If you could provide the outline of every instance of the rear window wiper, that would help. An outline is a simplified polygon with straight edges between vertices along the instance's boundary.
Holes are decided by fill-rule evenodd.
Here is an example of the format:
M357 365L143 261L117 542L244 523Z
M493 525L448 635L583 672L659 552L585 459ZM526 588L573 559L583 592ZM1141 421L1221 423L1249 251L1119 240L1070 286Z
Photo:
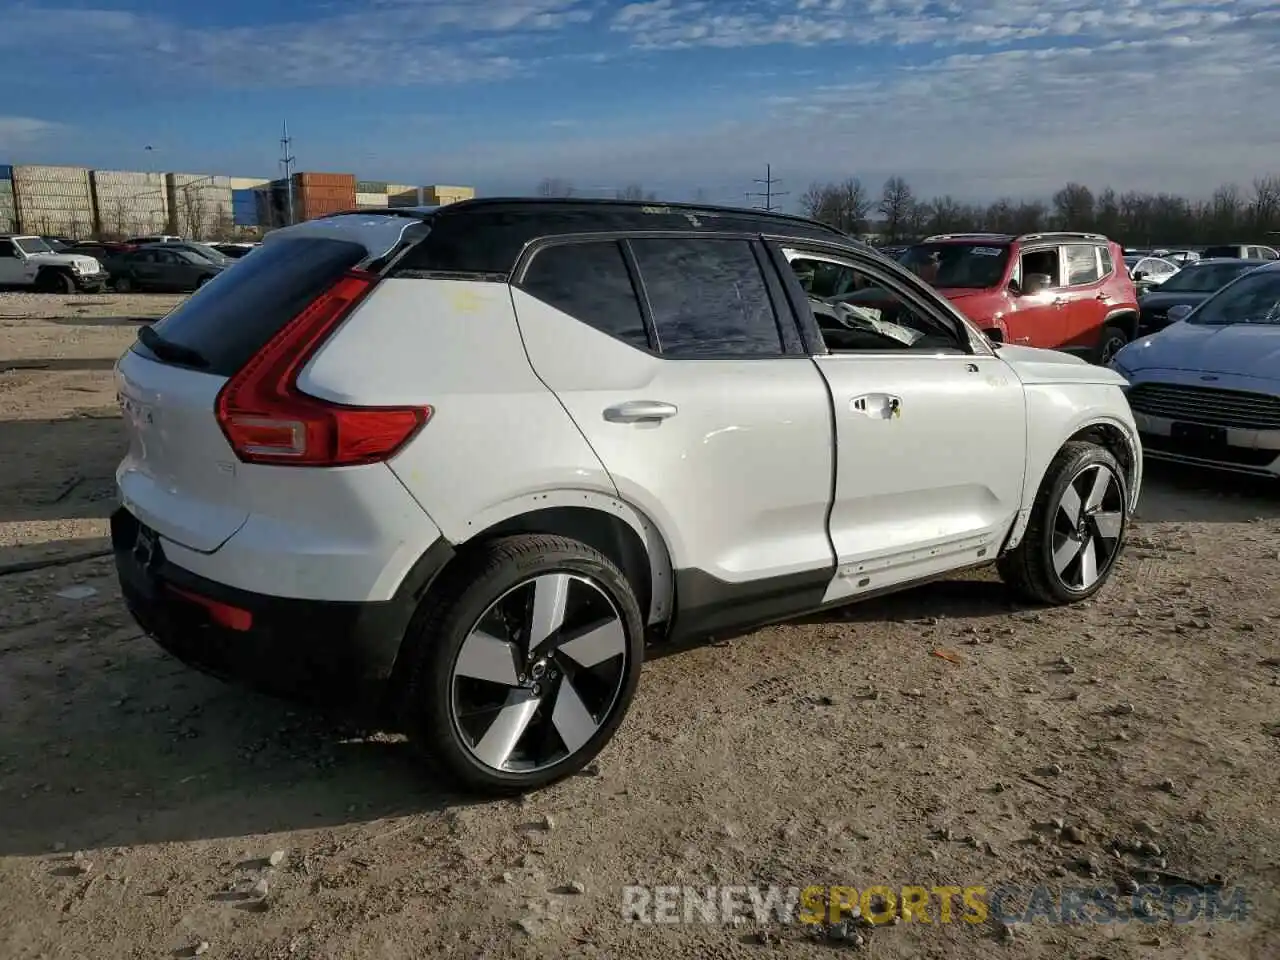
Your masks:
M162 360L198 369L207 369L210 365L209 360L195 349L167 340L150 325L138 329L137 340Z

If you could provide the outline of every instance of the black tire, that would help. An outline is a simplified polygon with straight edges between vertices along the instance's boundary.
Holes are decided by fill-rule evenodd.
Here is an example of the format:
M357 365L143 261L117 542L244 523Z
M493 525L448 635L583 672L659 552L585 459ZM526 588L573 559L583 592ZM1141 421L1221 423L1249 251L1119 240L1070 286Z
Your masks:
M127 276L122 275L114 279L114 288L119 293L127 293L132 291L133 285L131 279Z
M1063 446L1047 470L1033 506L1027 530L1018 546L999 559L997 568L1004 582L1022 598L1033 603L1052 605L1064 605L1084 600L1098 592L1107 582L1122 551L1128 523L1128 499L1127 478L1113 454L1105 448L1089 442L1073 441ZM1098 466L1110 471L1119 490L1111 502L1119 504L1118 534L1113 550L1097 572L1096 581L1080 588L1067 583L1054 564L1055 540L1060 538L1058 516L1068 485L1077 481L1093 468Z
M58 294L72 294L76 292L75 280L68 274L59 270L44 270L37 275L35 286L36 290L40 292Z
M1107 326L1103 330L1096 353L1095 362L1100 365L1107 365L1118 351L1129 342L1129 337L1123 329L1115 326Z
M610 740L622 722L638 685L644 654L644 621L633 589L623 573L603 554L580 542L562 537L542 534L513 536L478 545L471 556L460 559L423 601L407 633L402 651L404 683L400 686L398 712L402 725L420 751L466 790L492 795L508 795L536 789L574 774L588 764ZM616 691L594 734L577 750L552 765L526 772L503 771L482 762L467 744L454 716L454 670L463 646L473 629L497 601L522 585L553 574L567 574L584 579L611 600L626 640Z

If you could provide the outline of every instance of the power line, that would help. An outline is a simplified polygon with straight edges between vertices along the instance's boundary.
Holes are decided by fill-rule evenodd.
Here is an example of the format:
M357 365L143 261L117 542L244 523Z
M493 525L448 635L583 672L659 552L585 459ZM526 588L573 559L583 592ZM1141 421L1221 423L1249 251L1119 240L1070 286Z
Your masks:
M766 177L762 179L757 178L753 182L759 184L763 184L765 188L763 192L747 192L748 203L753 198L765 200L762 209L770 213L778 208L773 202L774 198L787 196L790 191L778 191L773 189L775 184L780 184L781 180L772 177L771 164L766 164Z

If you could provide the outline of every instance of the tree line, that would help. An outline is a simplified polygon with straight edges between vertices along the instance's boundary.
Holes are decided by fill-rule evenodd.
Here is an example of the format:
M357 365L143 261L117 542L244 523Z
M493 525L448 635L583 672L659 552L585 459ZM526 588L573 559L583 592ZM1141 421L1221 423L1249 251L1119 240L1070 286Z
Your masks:
M975 232L1021 234L1053 229L1098 232L1127 246L1205 245L1219 243L1268 243L1268 234L1280 233L1280 174L1255 179L1247 192L1235 184L1220 185L1208 200L1192 200L1167 193L1123 192L1107 187L1096 193L1085 184L1070 182L1055 193L1051 203L1003 198L984 206L961 202L950 196L919 198L903 177L889 177L877 195L854 176L839 182L813 183L800 198L802 213L851 234L878 233L886 243L901 243L940 233Z

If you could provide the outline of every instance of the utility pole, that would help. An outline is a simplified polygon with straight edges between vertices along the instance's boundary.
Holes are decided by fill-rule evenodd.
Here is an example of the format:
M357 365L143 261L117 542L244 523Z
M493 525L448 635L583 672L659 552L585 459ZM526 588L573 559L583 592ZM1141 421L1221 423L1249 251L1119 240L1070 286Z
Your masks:
M763 211L771 212L777 209L773 202L775 198L788 195L788 191L777 191L773 189L775 184L781 183L781 181L772 177L771 164L766 164L766 177L762 179L757 178L752 182L764 185L764 191L746 194L748 198L764 199Z
M282 122L281 151L280 163L282 167L287 191L287 225L292 225L294 221L294 200L292 180L292 168L295 158L291 152L291 138L288 133L287 122Z

